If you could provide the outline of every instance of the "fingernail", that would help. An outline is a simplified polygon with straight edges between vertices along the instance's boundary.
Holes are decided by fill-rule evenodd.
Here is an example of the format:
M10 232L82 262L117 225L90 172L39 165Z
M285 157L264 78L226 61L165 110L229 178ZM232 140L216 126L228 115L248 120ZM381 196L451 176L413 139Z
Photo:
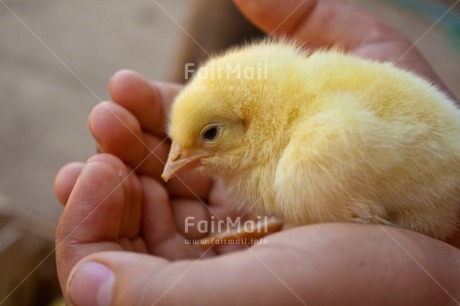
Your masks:
M68 286L68 291L70 298L75 305L80 306L91 306L95 305L100 306L110 306L112 288L114 283L115 277L114 273L107 266L94 262L84 262L77 267L77 269L71 277Z

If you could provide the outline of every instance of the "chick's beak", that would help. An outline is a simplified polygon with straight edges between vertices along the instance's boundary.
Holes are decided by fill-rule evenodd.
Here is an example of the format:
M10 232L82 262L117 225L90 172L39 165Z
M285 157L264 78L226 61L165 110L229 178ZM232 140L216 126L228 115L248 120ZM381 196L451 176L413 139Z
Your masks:
M163 180L166 182L174 175L186 170L194 168L200 164L201 158L209 156L209 154L205 152L200 151L186 150L182 148L177 144L173 142L171 148L162 176Z

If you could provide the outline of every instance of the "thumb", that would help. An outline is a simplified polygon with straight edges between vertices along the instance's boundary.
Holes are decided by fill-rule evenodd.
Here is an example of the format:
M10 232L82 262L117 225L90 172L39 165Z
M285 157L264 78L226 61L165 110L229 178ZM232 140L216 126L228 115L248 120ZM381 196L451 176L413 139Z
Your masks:
M246 18L250 20L255 25L265 32L270 35L275 34L279 34L283 35L292 34L301 23L305 19L310 15L315 8L318 0L287 0L283 1L275 0L234 0L235 4Z
M167 289L162 270L169 265L167 260L158 257L127 252L103 252L93 254L85 258L74 267L71 273L66 286L67 295L69 299L68 304L71 305L86 306L131 305L151 305L160 300L163 294Z
M361 46L365 40L387 40L395 32L373 16L346 1L338 0L321 1L317 0L233 0L238 9L254 24L270 35L294 37L301 43L313 48L322 48L337 45L347 50L353 50Z

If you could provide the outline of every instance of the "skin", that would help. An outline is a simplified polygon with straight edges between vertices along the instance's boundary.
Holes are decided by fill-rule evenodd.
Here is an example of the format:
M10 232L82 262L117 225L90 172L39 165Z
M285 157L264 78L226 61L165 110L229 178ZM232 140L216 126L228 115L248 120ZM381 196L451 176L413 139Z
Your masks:
M89 118L89 126L100 152L85 163L74 163L64 166L58 174L55 183L56 194L65 207L56 233L56 255L59 279L67 304L72 305L164 305L184 304L195 305L217 304L221 305L250 304L367 305L457 305L460 300L460 231L446 243L410 231L376 225L338 224L321 224L301 227L270 235L266 243L237 251L229 246L212 249L206 253L192 246L184 244L184 237L198 238L200 233L184 233L184 217L196 216L197 220L210 218L213 214L220 217L235 216L219 186L208 177L192 172L180 174L187 187L175 179L164 185L160 177L169 149L164 129L167 114L173 98L180 88L176 85L149 81L134 72L121 70L112 78L110 84L111 102L104 102L95 107ZM234 2L248 19L269 34L294 36L308 47L317 48L336 44L362 57L396 62L398 66L417 72L448 91L425 60L406 38L373 16L342 1L305 1L287 20L286 18L302 0L240 0ZM99 287L103 274L110 279ZM100 276L87 274L88 270L101 272ZM155 150L151 155L144 145ZM410 49L403 59L399 57Z

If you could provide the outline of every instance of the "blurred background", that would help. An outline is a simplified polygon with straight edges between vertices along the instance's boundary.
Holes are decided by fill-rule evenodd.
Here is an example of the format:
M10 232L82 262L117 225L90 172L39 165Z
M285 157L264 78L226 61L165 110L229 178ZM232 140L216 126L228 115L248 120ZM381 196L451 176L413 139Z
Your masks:
M228 0L113 0L109 1L0 0L0 270L0 305L46 305L59 293L54 271L53 234L61 209L53 194L53 180L60 166L72 161L84 161L94 153L95 146L87 129L87 115L99 101L109 99L107 87L109 79L117 70L127 68L135 70L152 79L183 81L183 62L201 62L206 56L190 36L210 53L249 38L261 36L260 32L245 21ZM447 11L458 0L354 0L355 3L379 16L407 35L419 48L455 95L460 98L460 4ZM442 20L433 26L442 15Z

